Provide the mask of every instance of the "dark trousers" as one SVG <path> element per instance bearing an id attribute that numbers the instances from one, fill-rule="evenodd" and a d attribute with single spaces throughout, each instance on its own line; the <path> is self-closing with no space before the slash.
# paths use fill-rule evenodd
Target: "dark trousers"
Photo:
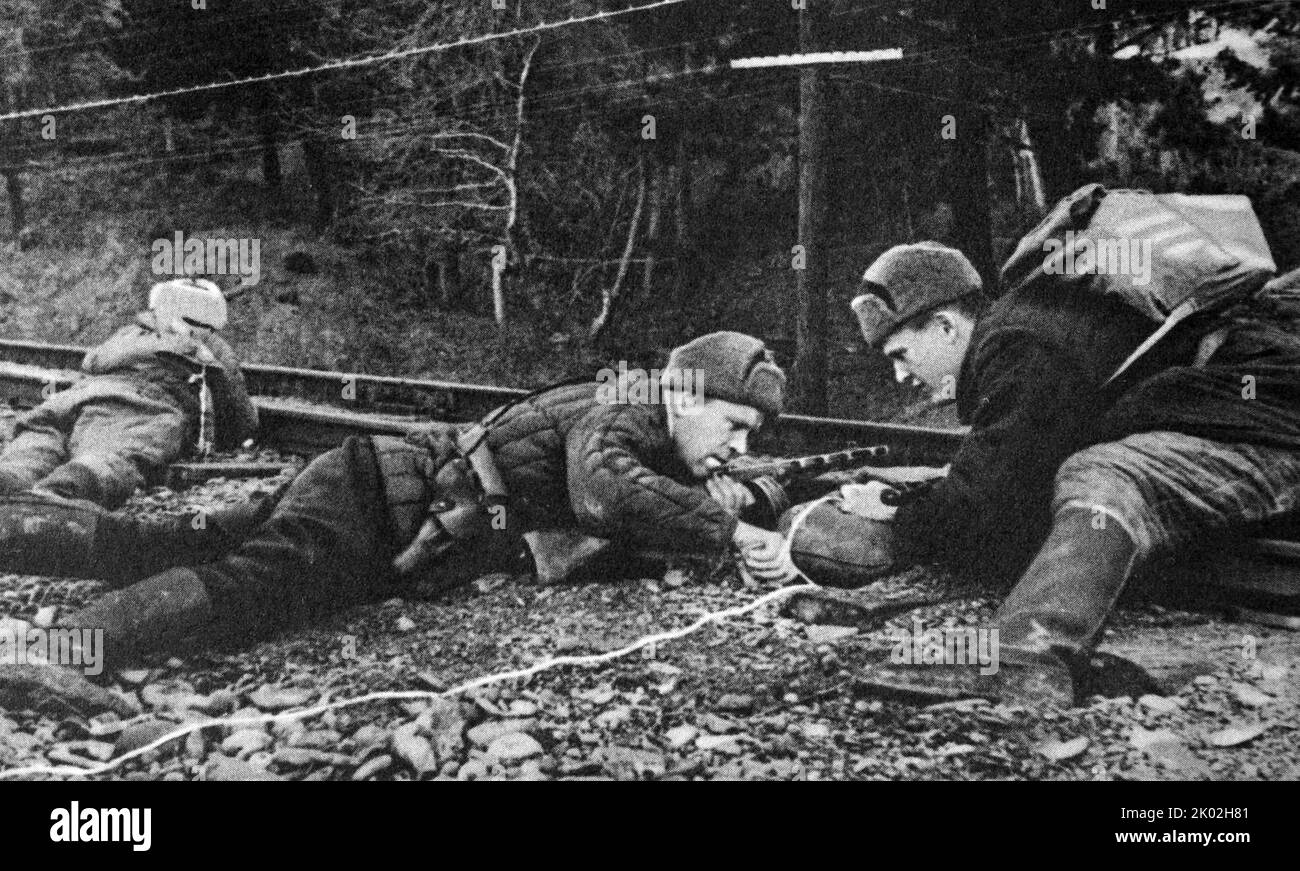
<path id="1" fill-rule="evenodd" d="M 1226 444 L 1173 432 L 1147 432 L 1092 446 L 1075 454 L 1063 464 L 1056 477 L 1053 530 L 1039 554 L 994 617 L 1004 646 L 1081 651 L 1091 648 L 1132 571 L 1158 556 L 1175 553 L 1225 534 L 1231 527 L 1271 520 L 1293 511 L 1300 500 L 1300 457 L 1294 451 L 1251 445 Z"/>
<path id="2" fill-rule="evenodd" d="M 269 519 L 225 558 L 194 568 L 207 590 L 213 606 L 213 634 L 220 636 L 258 635 L 364 601 L 386 598 L 400 592 L 390 562 L 404 544 L 396 536 L 373 439 L 352 437 L 341 446 L 316 458 L 295 480 Z"/>

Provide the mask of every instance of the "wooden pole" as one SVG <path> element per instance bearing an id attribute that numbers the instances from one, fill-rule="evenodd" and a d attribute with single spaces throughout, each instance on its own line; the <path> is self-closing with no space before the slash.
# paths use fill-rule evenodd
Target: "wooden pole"
<path id="1" fill-rule="evenodd" d="M 792 374 L 794 406 L 802 413 L 819 416 L 827 414 L 828 265 L 825 240 L 827 212 L 825 163 L 826 127 L 824 81 L 820 66 L 810 65 L 800 69 L 799 143 L 798 244 L 802 246 L 803 269 L 796 269 L 796 296 L 798 308 L 796 323 L 796 354 Z M 816 51 L 816 21 L 822 0 L 814 0 L 800 14 L 800 50 L 806 53 Z"/>

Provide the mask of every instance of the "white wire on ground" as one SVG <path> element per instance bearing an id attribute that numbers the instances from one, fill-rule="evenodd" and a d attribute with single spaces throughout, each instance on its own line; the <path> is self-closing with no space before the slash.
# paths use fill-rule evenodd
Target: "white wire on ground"
<path id="1" fill-rule="evenodd" d="M 182 725 L 143 746 L 96 766 L 81 768 L 70 766 L 34 766 L 0 770 L 0 780 L 34 776 L 87 777 L 109 773 L 129 761 L 139 758 L 191 733 L 209 728 L 252 726 L 266 723 L 312 717 L 329 711 L 381 701 L 427 700 L 451 697 L 496 683 L 530 678 L 544 671 L 564 666 L 590 667 L 624 657 L 639 650 L 685 637 L 712 623 L 744 615 L 808 587 L 818 585 L 796 568 L 796 572 L 804 582 L 779 588 L 745 604 L 705 614 L 687 626 L 645 636 L 617 650 L 591 655 L 553 657 L 523 668 L 482 676 L 443 691 L 385 691 L 325 703 L 292 711 L 235 718 L 217 718 Z M 835 495 L 830 494 L 804 506 L 793 519 L 782 545 L 783 554 L 788 560 L 794 536 L 812 510 Z"/>

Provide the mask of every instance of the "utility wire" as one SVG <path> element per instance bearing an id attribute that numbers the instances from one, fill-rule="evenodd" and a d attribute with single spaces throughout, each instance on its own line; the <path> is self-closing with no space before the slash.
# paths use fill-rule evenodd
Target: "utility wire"
<path id="1" fill-rule="evenodd" d="M 449 42 L 386 52 L 382 54 L 340 59 L 304 68 L 160 91 L 0 114 L 0 122 L 41 116 L 47 114 L 79 112 L 121 105 L 142 103 L 191 94 L 307 76 L 326 71 L 355 68 L 541 33 L 681 4 L 688 0 L 657 0 L 648 4 L 535 25 L 527 28 L 475 36 Z"/>
<path id="2" fill-rule="evenodd" d="M 722 67 L 710 65 L 702 68 L 677 71 L 544 93 L 530 98 L 529 117 L 535 119 L 568 113 L 581 108 L 581 102 L 558 103 L 565 98 L 635 86 L 644 86 L 722 71 Z M 1079 33 L 1109 26 L 1115 22 L 1107 21 L 1094 24 L 1040 31 L 992 40 L 974 42 L 961 47 L 940 49 L 906 56 L 903 62 L 892 64 L 890 69 L 904 69 L 911 62 L 912 68 L 949 61 L 972 50 L 997 45 L 999 53 L 1016 49 L 1021 44 L 1047 36 Z M 997 111 L 999 107 L 947 95 L 866 81 L 868 85 L 878 90 L 923 97 L 931 100 L 974 106 L 985 111 Z M 250 139 L 248 144 L 144 159 L 128 166 L 175 160 L 186 160 L 209 155 L 243 152 L 262 148 Z M 492 100 L 485 100 L 453 116 L 432 112 L 413 118 L 448 118 L 454 120 L 479 120 L 500 110 Z M 1251 7 L 1260 8 L 1290 4 L 1296 0 L 1270 0 L 1247 2 L 1240 0 L 1225 0 L 1202 8 Z M 615 57 L 629 56 L 656 50 L 674 48 L 709 40 L 715 37 L 704 38 L 624 53 Z M 727 100 L 787 87 L 785 75 L 772 88 L 751 90 L 721 98 Z M 400 137 L 401 126 L 394 125 L 396 130 L 391 134 L 384 130 L 356 137 L 362 139 Z M 647 102 L 647 107 L 683 102 L 658 95 Z M 90 158 L 85 163 L 108 163 L 116 157 L 130 157 L 132 153 L 126 152 L 107 158 Z M 584 65 L 599 62 L 602 58 L 587 58 L 558 66 Z M 423 130 L 425 125 L 419 126 L 409 123 L 414 119 L 408 115 L 399 122 L 411 130 Z M 646 99 L 640 95 L 632 95 L 631 99 L 613 100 L 613 105 Z M 1124 20 L 1130 24 L 1137 20 L 1165 17 L 1160 13 Z M 857 80 L 845 75 L 832 77 L 835 81 L 849 82 Z M 41 170 L 55 167 L 30 164 L 26 168 Z M 1003 108 L 1022 115 L 1026 112 L 1013 108 Z M 410 137 L 418 136 L 419 132 L 411 132 Z"/>

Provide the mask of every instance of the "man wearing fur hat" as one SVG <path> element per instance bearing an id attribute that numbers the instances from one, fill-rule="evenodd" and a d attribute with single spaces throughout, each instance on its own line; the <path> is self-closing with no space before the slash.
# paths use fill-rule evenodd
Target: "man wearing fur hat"
<path id="1" fill-rule="evenodd" d="M 266 521 L 223 556 L 196 566 L 171 568 L 109 593 L 66 620 L 66 627 L 102 627 L 109 668 L 187 636 L 222 637 L 259 635 L 349 604 L 444 589 L 493 571 L 516 568 L 524 532 L 569 527 L 635 547 L 721 556 L 734 547 L 755 576 L 781 581 L 794 575 L 780 535 L 747 523 L 739 517 L 755 499 L 741 484 L 715 473 L 747 450 L 749 435 L 782 410 L 786 379 L 761 341 L 735 332 L 718 332 L 698 338 L 674 350 L 654 392 L 661 402 L 614 401 L 596 380 L 550 387 L 511 404 L 465 430 L 444 425 L 412 438 L 355 437 L 317 458 L 296 478 Z M 33 666 L 0 666 L 0 698 L 39 691 L 69 696 L 70 673 Z M 74 702 L 84 707 L 113 706 L 115 697 L 81 680 Z M 122 551 L 108 540 L 92 553 L 81 573 L 104 577 L 103 555 Z M 119 524 L 106 533 L 113 541 L 141 537 L 138 527 Z M 178 546 L 174 565 L 187 558 Z"/>
<path id="2" fill-rule="evenodd" d="M 1115 380 L 1112 375 L 1153 330 L 1152 322 L 1130 306 L 1081 282 L 1022 281 L 987 306 L 977 272 L 959 251 L 927 241 L 889 249 L 864 273 L 864 293 L 852 303 L 867 341 L 892 361 L 899 381 L 922 382 L 937 399 L 956 400 L 960 418 L 971 427 L 945 478 L 902 508 L 884 504 L 882 484 L 859 485 L 852 495 L 864 518 L 892 523 L 893 545 L 906 559 L 944 562 L 957 570 L 1004 582 L 1019 578 L 991 622 L 999 632 L 1000 670 L 981 676 L 978 667 L 881 665 L 868 670 L 866 683 L 947 697 L 967 695 L 1069 705 L 1086 680 L 1088 660 L 1105 620 L 1131 573 L 1156 557 L 1183 551 L 1232 525 L 1274 518 L 1300 504 L 1300 339 L 1256 297 L 1226 314 L 1212 312 L 1187 318 Z"/>
<path id="3" fill-rule="evenodd" d="M 217 333 L 226 323 L 226 302 L 217 285 L 202 279 L 180 279 L 156 284 L 150 292 L 149 309 L 87 353 L 81 367 L 86 376 L 18 419 L 13 438 L 0 455 L 0 495 L 32 490 L 71 499 L 88 500 L 111 509 L 123 504 L 139 487 L 156 482 L 167 465 L 200 443 L 222 449 L 237 447 L 257 431 L 257 413 L 248 396 L 235 354 Z"/>

